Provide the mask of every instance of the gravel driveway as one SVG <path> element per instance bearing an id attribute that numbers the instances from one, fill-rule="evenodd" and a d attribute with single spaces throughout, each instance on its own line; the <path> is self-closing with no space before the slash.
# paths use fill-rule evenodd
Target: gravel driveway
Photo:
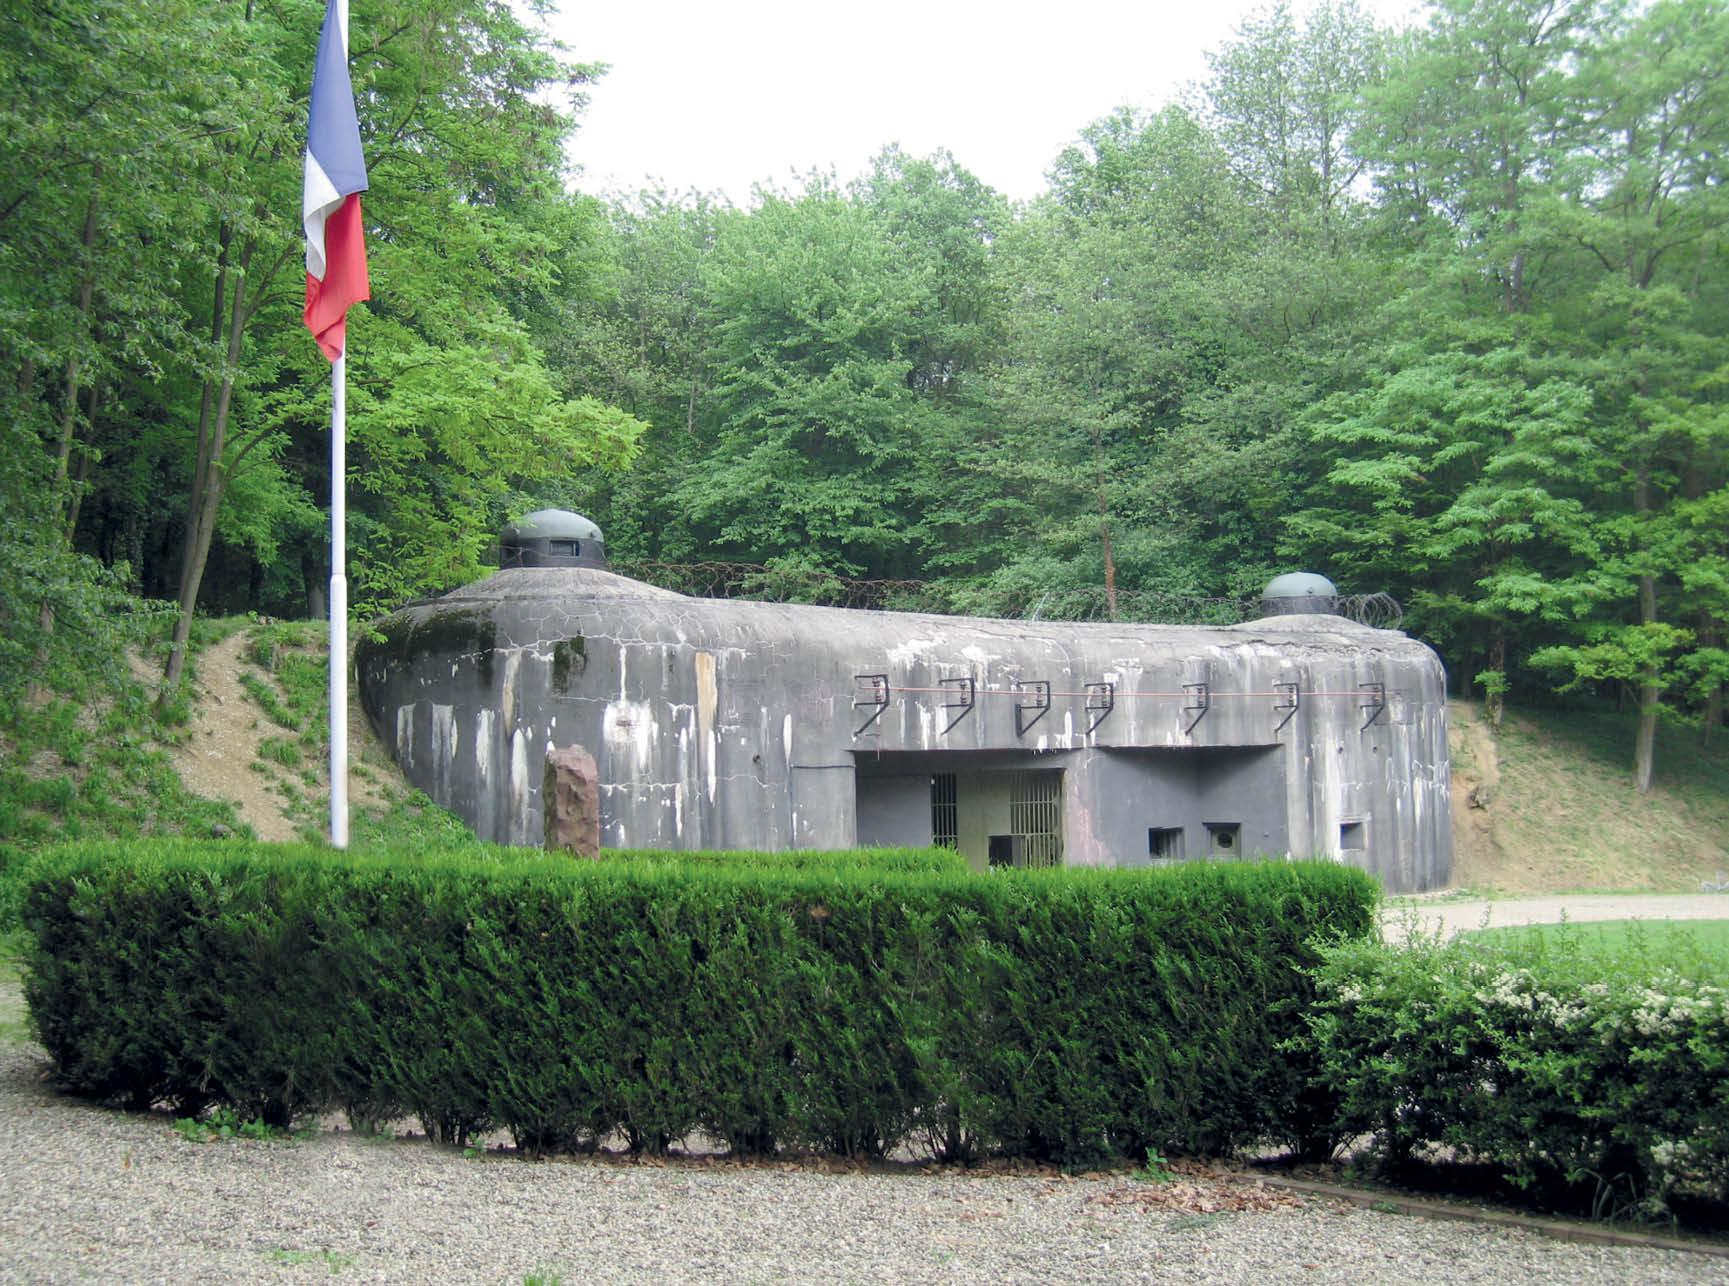
<path id="1" fill-rule="evenodd" d="M 417 1140 L 371 1140 L 329 1129 L 292 1142 L 185 1141 L 166 1117 L 101 1109 L 62 1097 L 46 1086 L 41 1050 L 16 1043 L 0 1048 L 0 1281 L 212 1282 L 337 1279 L 354 1282 L 826 1281 L 965 1282 L 1166 1281 L 1268 1282 L 1729 1282 L 1729 1260 L 1672 1250 L 1579 1245 L 1528 1232 L 1384 1213 L 1278 1193 L 1226 1176 L 1148 1185 L 1125 1175 L 1070 1178 L 1051 1173 L 998 1175 L 691 1161 L 651 1164 L 592 1158 L 534 1162 L 507 1155 L 470 1155 Z"/>

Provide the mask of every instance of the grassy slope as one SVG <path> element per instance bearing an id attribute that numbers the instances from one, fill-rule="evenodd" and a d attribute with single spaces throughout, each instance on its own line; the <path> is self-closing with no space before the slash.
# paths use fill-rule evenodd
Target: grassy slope
<path id="1" fill-rule="evenodd" d="M 0 710 L 0 853 L 65 839 L 174 834 L 208 834 L 215 825 L 241 826 L 230 807 L 198 798 L 184 789 L 165 750 L 181 734 L 187 712 L 179 701 L 165 711 L 152 703 L 154 694 L 145 683 L 129 679 L 115 689 L 29 698 Z"/>
<path id="2" fill-rule="evenodd" d="M 1528 893 L 1584 890 L 1699 892 L 1701 882 L 1729 869 L 1729 736 L 1707 751 L 1699 747 L 1697 730 L 1665 727 L 1659 731 L 1656 790 L 1642 798 L 1631 790 L 1632 716 L 1610 713 L 1510 710 L 1498 735 L 1490 732 L 1473 705 L 1452 703 L 1455 753 L 1455 829 L 1459 841 L 1454 885 L 1484 892 Z M 1475 785 L 1487 806 L 1472 807 L 1463 799 Z"/>
<path id="3" fill-rule="evenodd" d="M 20 853 L 65 839 L 250 832 L 247 822 L 228 801 L 236 792 L 218 791 L 214 801 L 187 791 L 174 767 L 173 749 L 190 737 L 196 723 L 184 697 L 163 704 L 154 700 L 154 664 L 139 663 L 134 677 L 109 690 L 55 696 L 0 709 L 0 867 Z M 231 757 L 233 772 L 262 775 L 282 797 L 290 821 L 309 838 L 321 836 L 328 797 L 324 630 L 318 623 L 259 624 L 241 620 L 199 622 L 194 648 L 206 647 L 241 629 L 247 631 L 246 710 L 240 715 L 245 744 Z M 365 720 L 351 717 L 355 843 L 386 839 L 447 844 L 466 835 L 459 822 L 410 789 L 371 735 L 355 736 Z M 0 929 L 8 919 L 4 887 L 0 887 Z"/>

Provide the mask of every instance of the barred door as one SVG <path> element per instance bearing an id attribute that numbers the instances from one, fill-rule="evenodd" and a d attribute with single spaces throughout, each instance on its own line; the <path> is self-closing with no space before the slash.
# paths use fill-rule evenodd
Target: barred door
<path id="1" fill-rule="evenodd" d="M 1015 771 L 1010 784 L 1010 830 L 1019 841 L 1023 865 L 1030 867 L 1060 866 L 1062 859 L 1061 793 L 1061 772 L 1056 770 Z"/>
<path id="2" fill-rule="evenodd" d="M 931 796 L 933 844 L 953 849 L 958 847 L 958 800 L 957 777 L 955 773 L 937 773 L 932 775 Z"/>

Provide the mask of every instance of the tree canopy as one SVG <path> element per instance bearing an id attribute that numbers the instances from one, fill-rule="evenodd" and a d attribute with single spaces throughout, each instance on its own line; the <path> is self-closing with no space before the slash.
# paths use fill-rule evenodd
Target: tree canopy
<path id="1" fill-rule="evenodd" d="M 580 113 L 601 72 L 551 44 L 526 8 L 497 0 L 352 0 L 352 67 L 372 187 L 365 202 L 374 298 L 351 319 L 350 573 L 359 614 L 477 577 L 502 520 L 543 503 L 584 508 L 628 560 L 747 562 L 802 575 L 927 582 L 927 602 L 1005 613 L 1079 594 L 1103 615 L 1132 615 L 1140 602 L 1249 596 L 1279 570 L 1319 569 L 1349 592 L 1391 592 L 1466 690 L 1501 699 L 1619 698 L 1639 708 L 1636 782 L 1652 782 L 1652 729 L 1663 714 L 1718 728 L 1729 667 L 1729 301 L 1723 268 L 1729 112 L 1729 14 L 1719 0 L 1434 0 L 1412 31 L 1382 30 L 1351 0 L 1269 4 L 1211 55 L 1208 78 L 1164 106 L 1081 122 L 1037 200 L 1009 202 L 952 156 L 885 149 L 854 183 L 817 173 L 737 207 L 709 196 L 651 191 L 602 203 L 572 192 Z M 185 629 L 195 609 L 321 614 L 328 555 L 327 368 L 299 324 L 299 170 L 318 0 L 45 0 L 0 17 L 0 694 L 64 662 L 123 605 L 141 619 L 172 603 Z"/>

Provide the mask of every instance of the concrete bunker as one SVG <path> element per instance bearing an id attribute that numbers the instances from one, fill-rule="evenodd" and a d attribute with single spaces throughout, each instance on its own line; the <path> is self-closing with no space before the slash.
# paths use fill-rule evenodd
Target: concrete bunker
<path id="1" fill-rule="evenodd" d="M 1452 863 L 1443 670 L 1431 649 L 1397 631 L 1374 629 L 1328 612 L 1337 596 L 1322 578 L 1306 578 L 1273 616 L 1224 628 L 1032 622 L 690 598 L 619 576 L 592 563 L 537 564 L 512 554 L 512 564 L 476 584 L 393 612 L 357 650 L 360 692 L 368 715 L 412 781 L 491 841 L 528 845 L 542 842 L 542 784 L 548 751 L 582 745 L 597 760 L 601 841 L 610 848 L 834 848 L 865 844 L 950 844 L 980 870 L 995 865 L 1141 865 L 1202 858 L 1323 855 L 1373 871 L 1395 892 L 1445 886 Z M 537 530 L 566 529 L 577 523 L 537 517 Z"/>

